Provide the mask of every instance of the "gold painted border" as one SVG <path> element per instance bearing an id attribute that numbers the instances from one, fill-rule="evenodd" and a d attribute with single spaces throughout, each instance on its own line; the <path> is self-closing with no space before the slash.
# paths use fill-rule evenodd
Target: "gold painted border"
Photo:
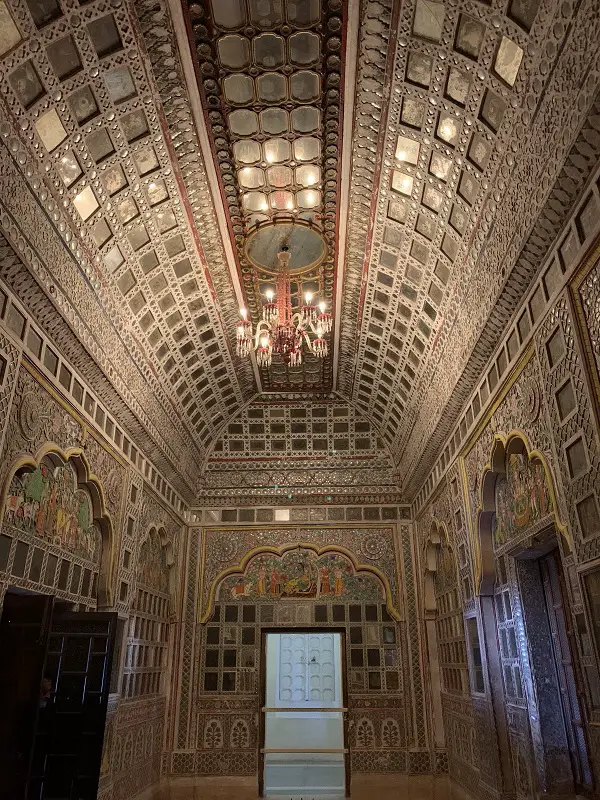
<path id="1" fill-rule="evenodd" d="M 473 448 L 496 411 L 506 398 L 508 394 L 535 353 L 535 345 L 533 339 L 527 346 L 515 363 L 507 376 L 501 385 L 489 407 L 465 442 L 458 455 L 458 458 L 465 458 Z"/>
<path id="2" fill-rule="evenodd" d="M 541 451 L 531 447 L 527 434 L 522 429 L 513 429 L 507 434 L 495 433 L 493 439 L 490 454 L 490 459 L 483 468 L 478 483 L 478 505 L 474 516 L 471 512 L 471 506 L 468 489 L 465 459 L 461 456 L 460 465 L 469 513 L 469 526 L 475 559 L 474 564 L 474 575 L 477 595 L 483 579 L 483 572 L 480 541 L 479 522 L 481 514 L 486 510 L 483 506 L 483 491 L 485 478 L 488 473 L 500 474 L 494 464 L 497 459 L 498 448 L 503 447 L 503 460 L 512 442 L 519 440 L 524 447 L 530 464 L 535 460 L 540 461 L 543 467 L 552 505 L 552 514 L 557 532 L 565 539 L 570 549 L 574 548 L 568 526 L 562 522 L 559 516 L 557 497 L 552 473 L 548 465 L 546 457 Z M 473 520 L 476 520 L 477 530 L 473 530 Z"/>
<path id="3" fill-rule="evenodd" d="M 470 434 L 457 455 L 457 463 L 463 496 L 464 507 L 467 518 L 467 532 L 470 541 L 473 564 L 474 591 L 478 594 L 479 580 L 481 573 L 481 558 L 477 533 L 473 528 L 473 521 L 474 517 L 471 504 L 466 466 L 466 458 L 479 440 L 494 414 L 506 398 L 508 394 L 533 356 L 535 351 L 534 341 L 532 340 L 515 363 L 507 376 L 502 383 L 489 407 Z M 476 519 L 479 519 L 480 510 L 478 507 Z M 478 479 L 482 479 L 484 472 Z"/>
<path id="4" fill-rule="evenodd" d="M 125 470 L 136 469 L 113 445 L 105 435 L 91 426 L 69 399 L 64 397 L 57 387 L 42 374 L 36 364 L 32 362 L 27 354 L 23 353 L 21 365 L 34 379 L 82 428 L 82 439 L 84 443 L 88 437 L 92 438 L 113 460 Z M 185 518 L 170 505 L 165 503 L 164 499 L 144 476 L 140 470 L 136 470 L 142 479 L 145 491 L 149 492 L 160 506 L 172 517 L 177 524 L 186 525 Z M 181 492 L 177 491 L 177 496 L 184 497 Z M 111 417 L 116 418 L 114 414 L 110 414 Z"/>
<path id="5" fill-rule="evenodd" d="M 226 568 L 217 574 L 211 583 L 207 603 L 203 611 L 201 610 L 199 623 L 204 624 L 209 621 L 213 613 L 217 589 L 224 579 L 233 575 L 243 575 L 246 568 L 251 560 L 261 554 L 266 553 L 282 557 L 287 552 L 301 548 L 312 550 L 318 557 L 327 553 L 337 553 L 347 558 L 351 563 L 356 573 L 366 573 L 375 576 L 380 582 L 384 589 L 387 611 L 396 622 L 401 622 L 402 618 L 394 604 L 392 594 L 388 580 L 381 570 L 374 566 L 360 563 L 350 550 L 340 545 L 331 544 L 320 547 L 316 543 L 299 540 L 298 541 L 278 546 L 266 545 L 260 545 L 249 550 L 236 565 Z M 203 542 L 201 563 L 202 577 L 203 579 L 206 554 L 206 530 L 203 530 Z M 201 594 L 201 605 L 203 599 Z"/>
<path id="6" fill-rule="evenodd" d="M 90 426 L 88 421 L 83 417 L 68 399 L 67 399 L 58 391 L 56 386 L 52 383 L 41 373 L 36 365 L 30 361 L 25 353 L 21 362 L 22 366 L 75 421 L 81 426 L 83 434 L 83 442 L 90 436 L 97 442 L 100 447 L 104 450 L 124 468 L 128 468 L 130 465 L 124 458 L 119 451 L 114 448 L 105 437 Z"/>

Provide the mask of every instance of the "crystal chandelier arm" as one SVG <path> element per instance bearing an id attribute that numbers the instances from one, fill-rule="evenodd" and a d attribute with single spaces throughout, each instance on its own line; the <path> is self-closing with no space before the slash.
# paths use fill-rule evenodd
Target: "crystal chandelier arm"
<path id="1" fill-rule="evenodd" d="M 291 322 L 294 326 L 299 331 L 305 327 L 303 323 L 302 313 L 298 311 L 293 314 L 290 319 Z"/>
<path id="2" fill-rule="evenodd" d="M 322 332 L 320 332 L 319 327 L 319 323 L 317 322 L 318 323 L 309 322 L 308 325 L 308 329 L 310 329 L 310 332 L 314 334 L 316 336 L 322 335 Z"/>
<path id="3" fill-rule="evenodd" d="M 260 337 L 264 335 L 271 337 L 270 336 L 272 330 L 272 326 L 267 322 L 261 319 L 256 325 L 256 329 L 254 335 L 254 345 L 256 349 L 260 344 Z"/>
<path id="4" fill-rule="evenodd" d="M 301 332 L 302 337 L 306 344 L 307 348 L 309 352 L 313 352 L 313 347 L 312 342 L 309 336 L 307 331 L 303 329 Z"/>

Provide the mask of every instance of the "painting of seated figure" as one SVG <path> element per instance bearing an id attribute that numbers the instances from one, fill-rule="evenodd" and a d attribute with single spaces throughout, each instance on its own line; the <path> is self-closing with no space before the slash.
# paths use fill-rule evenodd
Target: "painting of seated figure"
<path id="1" fill-rule="evenodd" d="M 506 475 L 499 478 L 496 487 L 496 511 L 494 529 L 494 543 L 496 548 L 500 547 L 552 513 L 553 507 L 543 464 L 537 458 L 531 461 L 522 453 L 512 453 L 507 457 Z"/>
<path id="2" fill-rule="evenodd" d="M 4 514 L 4 523 L 79 557 L 97 564 L 100 559 L 101 536 L 99 528 L 94 521 L 91 499 L 87 491 L 78 487 L 75 472 L 69 463 L 57 467 L 49 462 L 43 462 L 32 471 L 22 470 L 13 476 L 5 503 Z"/>

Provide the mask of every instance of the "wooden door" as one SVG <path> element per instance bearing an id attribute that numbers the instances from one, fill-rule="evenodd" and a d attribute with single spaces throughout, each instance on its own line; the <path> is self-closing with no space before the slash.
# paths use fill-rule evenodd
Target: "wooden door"
<path id="1" fill-rule="evenodd" d="M 95 800 L 98 788 L 117 615 L 113 613 L 60 613 L 54 615 L 51 622 L 44 673 L 52 680 L 52 693 L 49 702 L 39 710 L 32 752 L 26 800 Z"/>
<path id="2" fill-rule="evenodd" d="M 5 596 L 0 626 L 0 756 L 1 796 L 7 800 L 23 800 L 27 778 L 29 759 L 40 697 L 47 638 L 53 600 L 51 596 L 9 593 Z"/>
<path id="3" fill-rule="evenodd" d="M 575 785 L 579 792 L 590 792 L 592 788 L 592 778 L 582 717 L 582 707 L 575 664 L 572 653 L 576 652 L 571 629 L 572 621 L 559 552 L 555 550 L 540 561 L 540 565 L 552 638 L 553 649 L 558 675 L 563 713 L 571 757 Z"/>

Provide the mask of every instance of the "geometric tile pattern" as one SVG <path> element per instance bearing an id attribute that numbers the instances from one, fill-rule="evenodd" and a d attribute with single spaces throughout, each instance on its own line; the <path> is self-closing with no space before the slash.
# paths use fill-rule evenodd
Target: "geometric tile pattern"
<path id="1" fill-rule="evenodd" d="M 324 458 L 331 456 L 371 459 L 378 457 L 381 461 L 391 467 L 391 462 L 370 422 L 366 420 L 345 402 L 326 399 L 320 405 L 316 399 L 311 403 L 292 403 L 283 396 L 279 403 L 267 395 L 254 401 L 237 416 L 231 420 L 223 436 L 214 443 L 209 460 L 216 465 L 231 459 L 238 461 L 249 458 L 256 459 L 274 457 L 290 459 L 294 457 L 319 456 Z"/>
<path id="2" fill-rule="evenodd" d="M 593 98 L 596 77 L 582 88 L 575 115 L 568 116 L 564 80 L 577 90 L 579 85 L 570 71 L 574 61 L 583 75 L 591 60 L 580 37 L 566 32 L 571 9 L 562 9 L 561 25 L 552 29 L 552 45 L 545 47 L 551 9 L 513 3 L 474 6 L 416 2 L 386 9 L 361 35 L 372 44 L 379 38 L 380 57 L 373 59 L 359 48 L 359 76 L 363 62 L 370 78 L 368 88 L 359 83 L 352 159 L 357 180 L 352 186 L 342 333 L 340 387 L 371 415 L 405 471 L 419 459 L 432 427 L 436 423 L 516 261 L 529 224 L 533 223 L 566 156 L 563 123 L 575 135 Z M 536 257 L 526 265 L 518 295 L 503 298 L 504 312 L 487 335 L 496 336 L 533 275 L 546 243 L 541 239 Z M 561 126 L 547 138 L 547 120 L 556 113 L 554 103 L 561 104 Z M 576 30 L 595 24 L 588 8 L 572 19 Z M 371 126 L 365 125 L 370 91 L 378 106 Z M 529 222 L 514 227 L 516 207 Z M 389 103 L 382 87 L 391 87 Z M 387 42 L 389 29 L 399 33 Z"/>
<path id="3" fill-rule="evenodd" d="M 193 59 L 217 173 L 220 193 L 236 252 L 247 307 L 254 324 L 260 319 L 264 290 L 273 287 L 272 275 L 253 266 L 245 248 L 248 235 L 255 227 L 278 221 L 297 220 L 316 226 L 326 239 L 328 251 L 323 264 L 305 272 L 292 286 L 292 306 L 298 309 L 304 291 L 312 291 L 331 308 L 336 248 L 341 96 L 345 28 L 342 3 L 304 5 L 291 0 L 268 7 L 255 3 L 237 2 L 226 9 L 208 0 L 185 7 Z M 331 388 L 331 362 L 328 358 L 322 365 L 309 355 L 303 368 L 291 370 L 276 358 L 270 370 L 260 370 L 264 389 L 294 390 Z"/>
<path id="4" fill-rule="evenodd" d="M 5 55 L 0 66 L 7 110 L 22 130 L 30 170 L 45 170 L 45 186 L 39 198 L 54 197 L 54 220 L 76 248 L 90 257 L 91 264 L 85 266 L 87 279 L 114 322 L 127 319 L 126 329 L 142 347 L 148 372 L 150 363 L 188 429 L 202 448 L 242 397 L 228 349 L 219 342 L 221 326 L 195 240 L 161 125 L 160 111 L 154 103 L 132 19 L 124 7 L 95 2 L 73 8 L 74 17 L 57 6 L 51 22 L 36 22 L 37 4 L 32 3 L 33 13 L 24 2 L 11 4 L 11 16 L 21 33 L 22 43 Z"/>

